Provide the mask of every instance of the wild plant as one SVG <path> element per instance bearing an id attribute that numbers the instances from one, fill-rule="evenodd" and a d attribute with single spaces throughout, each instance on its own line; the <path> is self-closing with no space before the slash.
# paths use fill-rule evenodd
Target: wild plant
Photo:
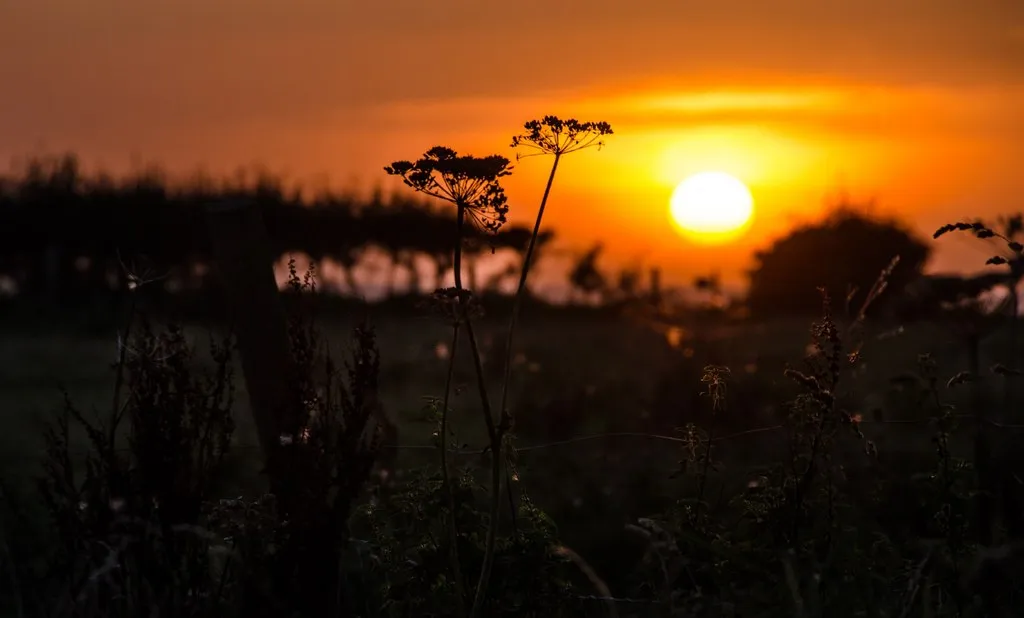
<path id="1" fill-rule="evenodd" d="M 209 574 L 208 551 L 218 542 L 203 526 L 202 505 L 211 496 L 212 481 L 230 446 L 234 425 L 230 410 L 233 399 L 229 343 L 210 342 L 215 368 L 211 375 L 202 375 L 194 368 L 194 352 L 180 327 L 172 325 L 157 333 L 143 317 L 139 333 L 123 341 L 117 369 L 127 387 L 127 398 L 106 416 L 91 420 L 66 397 L 63 411 L 45 431 L 44 474 L 38 486 L 59 542 L 48 575 L 61 584 L 53 597 L 56 615 L 136 615 L 156 611 L 188 616 L 204 614 L 221 604 Z M 83 430 L 89 447 L 82 461 L 75 455 L 75 425 Z"/>
<path id="2" fill-rule="evenodd" d="M 369 618 L 415 615 L 456 616 L 458 591 L 452 577 L 450 543 L 457 542 L 465 573 L 480 572 L 486 551 L 486 539 L 490 524 L 487 518 L 489 490 L 475 481 L 469 469 L 460 469 L 447 488 L 437 469 L 426 468 L 412 471 L 411 476 L 383 498 L 362 505 L 353 519 L 353 527 L 369 542 L 359 561 L 359 588 L 364 594 L 356 607 L 357 615 Z M 503 583 L 489 592 L 484 609 L 489 616 L 565 616 L 583 616 L 585 607 L 576 599 L 572 582 L 572 564 L 558 552 L 558 531 L 553 521 L 527 498 L 517 504 L 517 527 L 515 533 L 499 535 L 494 552 L 494 578 Z M 447 535 L 447 520 L 452 517 L 448 501 L 453 494 L 455 503 L 454 518 L 460 536 L 453 541 Z"/>
<path id="3" fill-rule="evenodd" d="M 967 232 L 982 240 L 995 241 L 999 247 L 997 254 L 987 259 L 986 265 L 1006 267 L 1004 283 L 1007 293 L 1000 305 L 986 309 L 978 304 L 960 309 L 960 314 L 969 318 L 962 322 L 973 327 L 969 332 L 970 375 L 973 392 L 972 404 L 975 423 L 975 449 L 974 458 L 980 491 L 977 496 L 980 542 L 989 547 L 995 540 L 994 522 L 996 517 L 996 505 L 1000 504 L 1003 523 L 1014 532 L 1014 541 L 1024 537 L 1024 519 L 1019 510 L 1024 499 L 1018 482 L 1009 479 L 1014 475 L 1007 470 L 1014 460 L 1013 445 L 994 439 L 993 424 L 1017 417 L 1013 377 L 1020 372 L 1015 366 L 1018 361 L 1019 284 L 1024 272 L 1024 245 L 1018 239 L 1024 232 L 1024 215 L 1000 218 L 998 227 L 981 221 L 962 221 L 941 226 L 933 235 L 936 239 L 948 233 Z M 1003 379 L 1003 414 L 994 414 L 978 394 L 977 383 L 983 379 L 980 363 L 980 343 L 983 335 L 991 333 L 1004 316 L 1008 325 L 1006 341 L 1006 364 L 993 365 L 992 372 Z"/>
<path id="4" fill-rule="evenodd" d="M 934 523 L 937 536 L 943 540 L 940 553 L 933 552 L 929 572 L 953 602 L 958 616 L 963 615 L 966 602 L 963 595 L 964 565 L 970 547 L 969 528 L 969 516 L 970 492 L 972 488 L 970 463 L 953 455 L 951 448 L 952 439 L 958 428 L 954 406 L 943 401 L 940 389 L 936 361 L 928 354 L 921 354 L 918 361 L 920 374 L 924 381 L 934 430 L 933 441 L 936 457 L 936 469 L 929 477 L 937 510 L 934 514 Z M 955 387 L 968 382 L 971 378 L 965 373 L 961 373 L 949 380 L 945 386 Z M 984 513 L 980 513 L 980 520 L 988 516 Z"/>
<path id="5" fill-rule="evenodd" d="M 524 123 L 525 133 L 514 137 L 511 145 L 532 148 L 539 154 L 553 154 L 554 160 L 523 262 L 505 345 L 504 373 L 497 420 L 493 415 L 484 380 L 485 376 L 469 310 L 472 305 L 472 293 L 462 286 L 462 257 L 465 234 L 464 226 L 467 215 L 485 230 L 495 233 L 506 220 L 508 205 L 500 180 L 512 172 L 508 160 L 496 154 L 482 158 L 463 156 L 448 148 L 434 147 L 416 162 L 397 161 L 384 169 L 388 174 L 400 176 L 406 185 L 421 193 L 454 204 L 457 210 L 457 227 L 454 244 L 455 290 L 438 290 L 435 296 L 459 311 L 452 318 L 452 343 L 445 389 L 441 404 L 440 445 L 443 486 L 451 486 L 447 449 L 447 421 L 449 396 L 460 327 L 465 327 L 474 364 L 491 456 L 491 503 L 484 559 L 468 616 L 479 616 L 483 610 L 491 574 L 500 519 L 500 505 L 503 483 L 503 472 L 514 469 L 514 461 L 506 459 L 506 442 L 513 425 L 513 416 L 506 406 L 511 375 L 513 338 L 536 244 L 541 232 L 541 222 L 559 162 L 562 156 L 593 146 L 601 146 L 600 138 L 613 132 L 607 123 L 582 123 L 574 119 L 564 120 L 548 115 L 543 120 Z M 452 568 L 457 591 L 464 589 L 456 543 L 452 543 Z M 448 535 L 458 539 L 453 516 L 449 516 Z M 456 599 L 460 616 L 464 614 L 462 593 Z M 449 498 L 449 510 L 454 510 L 454 500 Z M 509 484 L 509 502 L 515 512 Z"/>
<path id="6" fill-rule="evenodd" d="M 469 314 L 472 292 L 464 289 L 462 277 L 462 261 L 467 217 L 486 231 L 496 232 L 507 219 L 507 198 L 499 180 L 512 172 L 507 158 L 495 155 L 480 158 L 468 155 L 459 156 L 455 151 L 444 147 L 436 147 L 429 150 L 417 162 L 397 161 L 384 169 L 388 174 L 400 176 L 405 184 L 418 192 L 455 205 L 457 218 L 453 249 L 454 257 L 453 263 L 455 286 L 449 295 L 457 301 L 458 314 L 452 324 L 452 342 L 448 374 L 442 406 L 441 436 L 442 470 L 445 487 L 450 486 L 450 472 L 447 460 L 446 438 L 448 403 L 460 328 L 465 327 L 476 375 L 482 414 L 487 433 L 492 462 L 492 490 L 495 495 L 488 538 L 488 550 L 474 596 L 472 615 L 479 615 L 488 582 L 498 525 L 502 467 L 503 437 L 509 423 L 505 414 L 497 421 L 493 415 L 487 390 L 479 346 Z M 459 571 L 457 558 L 453 556 L 453 572 Z M 457 531 L 449 527 L 449 534 L 457 539 Z M 463 586 L 459 574 L 456 585 L 460 590 Z M 460 596 L 456 601 L 460 606 L 463 602 Z"/>
<path id="7" fill-rule="evenodd" d="M 354 329 L 350 356 L 341 368 L 336 367 L 330 351 L 324 344 L 311 312 L 299 309 L 288 320 L 294 375 L 290 377 L 294 407 L 282 418 L 281 450 L 276 455 L 281 477 L 280 490 L 273 497 L 274 545 L 252 548 L 253 552 L 243 556 L 244 563 L 267 566 L 271 591 L 278 601 L 285 600 L 305 615 L 347 611 L 352 593 L 340 564 L 352 545 L 348 521 L 369 478 L 380 444 L 383 412 L 379 398 L 379 358 L 374 329 L 368 323 Z M 289 275 L 289 287 L 303 299 L 310 299 L 317 289 L 312 269 L 300 280 L 292 260 Z M 242 599 L 249 610 L 259 612 L 260 597 Z"/>
<path id="8" fill-rule="evenodd" d="M 611 126 L 606 122 L 581 122 L 575 119 L 562 119 L 549 115 L 540 120 L 531 120 L 524 124 L 525 132 L 513 137 L 511 147 L 526 149 L 526 154 L 517 153 L 517 160 L 533 156 L 549 155 L 553 158 L 551 168 L 540 203 L 529 244 L 524 259 L 513 303 L 513 307 L 506 336 L 503 381 L 499 409 L 510 416 L 514 426 L 514 415 L 506 410 L 512 367 L 514 335 L 523 299 L 527 293 L 527 282 L 535 246 L 540 235 L 543 217 L 560 159 L 569 154 L 593 147 L 600 149 L 604 144 L 602 138 L 613 133 Z"/>

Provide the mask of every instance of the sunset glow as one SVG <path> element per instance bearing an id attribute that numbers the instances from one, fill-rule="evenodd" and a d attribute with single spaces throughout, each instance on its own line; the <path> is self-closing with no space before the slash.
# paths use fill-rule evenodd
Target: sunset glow
<path id="1" fill-rule="evenodd" d="M 482 3 L 440 19 L 430 6 L 403 2 L 401 11 L 377 4 L 297 0 L 293 3 L 187 0 L 153 7 L 90 8 L 65 0 L 15 3 L 0 22 L 0 40 L 9 41 L 22 60 L 0 65 L 0 77 L 13 93 L 0 120 L 0 157 L 9 160 L 38 152 L 74 150 L 87 167 L 117 170 L 132 166 L 133 156 L 185 174 L 201 167 L 216 175 L 257 163 L 306 184 L 324 182 L 364 193 L 383 182 L 379 166 L 395 155 L 444 144 L 465 152 L 511 155 L 508 138 L 527 119 L 548 114 L 609 121 L 616 135 L 600 153 L 585 153 L 562 166 L 546 220 L 567 249 L 607 240 L 606 259 L 618 266 L 638 258 L 665 263 L 666 277 L 684 280 L 714 263 L 727 279 L 741 279 L 753 253 L 799 222 L 820 217 L 826 197 L 844 189 L 856 197 L 876 198 L 882 210 L 911 222 L 924 236 L 941 223 L 970 214 L 988 216 L 1018 208 L 1022 187 L 1017 162 L 1024 158 L 1024 74 L 1023 3 L 1002 0 L 971 9 L 953 2 L 816 2 L 797 0 L 765 4 L 742 0 L 703 4 L 656 1 L 630 10 L 604 2 L 581 15 L 560 7 L 578 21 L 571 33 L 539 35 L 536 44 L 520 49 L 521 38 L 549 3 L 525 0 L 504 8 Z M 742 246 L 682 243 L 665 206 L 679 181 L 705 170 L 721 170 L 741 179 L 756 197 L 757 215 L 744 230 Z M 532 221 L 545 166 L 523 161 L 507 181 L 513 222 Z M 414 72 L 394 70 L 427 48 L 445 63 L 442 72 Z M 965 257 L 956 243 L 936 249 L 934 268 L 954 268 Z M 494 57 L 516 48 L 515 59 L 494 67 Z"/>

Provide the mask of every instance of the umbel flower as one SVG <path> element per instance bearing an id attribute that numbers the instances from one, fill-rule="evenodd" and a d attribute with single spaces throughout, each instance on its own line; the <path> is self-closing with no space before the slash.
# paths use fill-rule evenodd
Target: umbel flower
<path id="1" fill-rule="evenodd" d="M 419 192 L 455 204 L 460 210 L 460 214 L 467 213 L 482 229 L 495 233 L 507 220 L 508 207 L 506 194 L 498 179 L 511 174 L 510 160 L 498 155 L 483 157 L 460 155 L 450 148 L 438 146 L 429 150 L 417 161 L 397 161 L 384 168 L 389 175 L 400 176 L 406 185 Z"/>
<path id="2" fill-rule="evenodd" d="M 602 138 L 613 133 L 611 126 L 606 122 L 581 122 L 575 119 L 562 119 L 549 115 L 540 120 L 531 120 L 524 124 L 525 133 L 513 137 L 511 147 L 517 148 L 522 146 L 534 150 L 525 154 L 517 154 L 517 158 L 547 154 L 559 156 L 594 146 L 600 148 L 604 143 Z"/>

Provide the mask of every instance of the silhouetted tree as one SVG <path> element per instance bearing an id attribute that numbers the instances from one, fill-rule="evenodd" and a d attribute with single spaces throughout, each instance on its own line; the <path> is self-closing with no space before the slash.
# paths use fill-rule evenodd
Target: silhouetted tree
<path id="1" fill-rule="evenodd" d="M 875 309 L 885 304 L 908 283 L 919 276 L 930 253 L 930 247 L 896 222 L 870 217 L 844 205 L 821 222 L 796 228 L 766 250 L 755 253 L 756 265 L 748 274 L 750 285 L 747 298 L 749 308 L 753 314 L 763 316 L 820 312 L 822 298 L 817 288 L 825 287 L 834 299 L 845 299 L 852 311 L 858 310 L 871 287 L 885 268 L 897 254 L 901 259 L 889 278 L 888 292 L 873 305 Z"/>
<path id="2" fill-rule="evenodd" d="M 592 298 L 596 294 L 604 291 L 607 286 L 606 279 L 597 266 L 597 262 L 603 249 L 602 243 L 597 243 L 582 255 L 571 270 L 569 279 L 573 290 L 585 299 Z"/>

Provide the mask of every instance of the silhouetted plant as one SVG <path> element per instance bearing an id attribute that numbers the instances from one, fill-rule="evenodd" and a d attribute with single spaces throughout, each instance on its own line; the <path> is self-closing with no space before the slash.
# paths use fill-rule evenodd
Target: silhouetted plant
<path id="1" fill-rule="evenodd" d="M 598 243 L 580 255 L 569 274 L 569 281 L 572 288 L 581 294 L 584 299 L 592 298 L 594 294 L 598 294 L 607 291 L 607 281 L 597 264 L 598 259 L 603 251 L 602 243 Z"/>
<path id="2" fill-rule="evenodd" d="M 325 347 L 310 313 L 295 312 L 288 321 L 294 372 L 291 380 L 294 409 L 283 419 L 280 451 L 275 464 L 283 476 L 279 493 L 274 496 L 277 544 L 273 553 L 266 557 L 277 598 L 287 600 L 308 616 L 343 611 L 348 601 L 340 560 L 350 545 L 348 519 L 369 478 L 380 444 L 385 419 L 378 392 L 379 358 L 374 329 L 367 324 L 354 329 L 352 355 L 339 373 L 329 351 Z M 301 281 L 291 261 L 289 284 L 294 291 L 307 296 L 316 289 L 311 270 Z"/>
<path id="3" fill-rule="evenodd" d="M 497 155 L 480 158 L 471 156 L 460 156 L 453 150 L 443 147 L 436 147 L 427 151 L 423 157 L 415 162 L 397 161 L 384 169 L 388 174 L 400 176 L 407 185 L 417 191 L 456 205 L 457 217 L 453 251 L 453 263 L 456 295 L 460 302 L 462 313 L 461 319 L 454 323 L 449 375 L 443 401 L 447 402 L 460 324 L 465 326 L 473 359 L 483 416 L 492 453 L 492 472 L 493 490 L 497 495 L 500 489 L 503 429 L 507 424 L 503 415 L 500 424 L 493 418 L 484 379 L 484 373 L 477 340 L 463 300 L 462 261 L 465 238 L 465 221 L 467 214 L 484 229 L 495 233 L 505 221 L 508 210 L 507 199 L 499 180 L 511 173 L 508 159 Z M 493 537 L 497 527 L 497 512 L 490 522 L 495 531 L 490 533 L 489 550 L 485 559 L 485 575 L 493 556 Z M 483 576 L 478 587 L 478 599 L 486 587 L 487 577 Z M 446 403 L 442 409 L 442 416 L 446 418 L 448 408 Z"/>
<path id="4" fill-rule="evenodd" d="M 503 381 L 498 410 L 501 420 L 496 432 L 490 430 L 492 457 L 497 461 L 505 456 L 502 444 L 505 440 L 505 435 L 514 426 L 514 416 L 508 408 L 507 401 L 511 378 L 513 339 L 522 301 L 526 293 L 526 285 L 534 249 L 538 241 L 543 216 L 560 158 L 567 154 L 593 146 L 601 147 L 601 138 L 612 133 L 610 125 L 605 122 L 580 122 L 574 119 L 563 120 L 553 116 L 546 116 L 541 120 L 528 121 L 524 126 L 526 133 L 512 137 L 512 148 L 521 146 L 534 149 L 534 154 L 552 154 L 554 159 L 535 222 L 529 245 L 524 255 L 522 268 L 513 304 L 505 346 Z M 474 617 L 480 615 L 489 578 L 493 551 L 488 551 L 485 559 L 470 615 Z M 499 513 L 498 504 L 502 479 L 496 463 L 495 468 L 491 520 L 496 529 Z M 489 533 L 488 545 L 493 546 L 496 530 Z"/>
<path id="5" fill-rule="evenodd" d="M 1018 287 L 1021 279 L 1024 275 L 1024 245 L 1014 238 L 1024 233 L 1024 216 L 1017 215 L 1001 219 L 1003 231 L 996 231 L 982 221 L 968 222 L 959 222 L 942 226 L 932 235 L 936 240 L 947 233 L 969 231 L 980 239 L 993 239 L 1003 245 L 1001 253 L 991 257 L 986 261 L 986 265 L 1005 266 L 1007 271 L 1003 279 L 1007 291 L 1006 302 L 1003 307 L 997 307 L 995 312 L 1005 308 L 1011 324 L 1009 348 L 1012 356 L 1016 356 L 1016 325 L 1019 315 L 1019 296 Z M 1016 362 L 1017 358 L 1010 358 L 1008 362 Z M 1011 402 L 1007 401 L 1007 408 Z"/>
<path id="6" fill-rule="evenodd" d="M 130 351 L 121 355 L 129 394 L 123 405 L 117 403 L 106 420 L 89 421 L 67 398 L 63 412 L 45 432 L 45 474 L 38 485 L 60 542 L 49 574 L 64 586 L 53 594 L 54 611 L 71 615 L 95 614 L 132 616 L 153 611 L 186 616 L 201 615 L 219 606 L 215 582 L 209 578 L 208 549 L 215 541 L 201 526 L 203 502 L 211 497 L 212 480 L 229 447 L 234 425 L 230 412 L 233 396 L 229 344 L 210 344 L 216 370 L 208 378 L 198 374 L 193 363 L 193 352 L 180 328 L 173 325 L 158 334 L 144 321 L 141 332 L 124 344 Z M 83 462 L 73 455 L 71 444 L 73 423 L 84 429 L 89 448 Z M 128 419 L 127 436 L 120 427 L 122 418 Z M 127 438 L 127 449 L 117 445 Z"/>
<path id="7" fill-rule="evenodd" d="M 429 150 L 418 161 L 396 161 L 384 169 L 390 175 L 400 176 L 406 185 L 418 192 L 456 205 L 460 222 L 467 214 L 484 229 L 495 233 L 506 221 L 508 212 L 507 199 L 498 179 L 512 173 L 508 160 L 498 155 L 492 155 L 487 157 L 461 156 L 449 148 L 439 146 Z M 462 231 L 460 223 L 460 239 Z"/>
<path id="8" fill-rule="evenodd" d="M 540 120 L 531 120 L 524 124 L 525 132 L 513 137 L 511 147 L 528 149 L 528 154 L 517 153 L 517 159 L 527 156 L 551 155 L 553 159 L 548 179 L 542 196 L 530 241 L 524 256 L 505 344 L 504 374 L 499 410 L 506 414 L 507 398 L 511 377 L 513 353 L 513 340 L 523 297 L 526 293 L 527 280 L 535 247 L 541 237 L 541 224 L 556 172 L 561 158 L 568 154 L 592 147 L 600 148 L 603 144 L 602 138 L 613 133 L 611 126 L 606 122 L 580 122 L 575 119 L 562 119 L 549 115 Z"/>

